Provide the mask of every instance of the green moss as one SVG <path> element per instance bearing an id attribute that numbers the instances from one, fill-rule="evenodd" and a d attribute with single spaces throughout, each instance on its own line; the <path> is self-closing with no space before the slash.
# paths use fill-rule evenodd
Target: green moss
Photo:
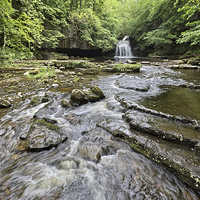
<path id="1" fill-rule="evenodd" d="M 106 98 L 105 97 L 105 96 L 101 90 L 101 89 L 96 86 L 93 86 L 90 88 L 93 93 L 98 96 L 102 99 Z"/>
<path id="2" fill-rule="evenodd" d="M 42 82 L 44 83 L 48 83 L 50 81 L 47 79 L 43 79 Z"/>
<path id="3" fill-rule="evenodd" d="M 97 68 L 96 64 L 94 63 L 93 63 L 86 61 L 70 61 L 72 62 L 68 62 L 65 64 L 66 68 L 74 69 L 77 68 Z M 56 64 L 57 66 L 57 63 Z"/>
<path id="4" fill-rule="evenodd" d="M 80 78 L 78 76 L 74 76 L 73 81 L 75 83 L 79 82 Z"/>
<path id="5" fill-rule="evenodd" d="M 59 129 L 59 127 L 46 121 L 43 119 L 37 119 L 35 123 L 41 126 L 46 126 L 48 129 L 58 131 Z"/>
<path id="6" fill-rule="evenodd" d="M 40 98 L 38 96 L 34 96 L 36 97 L 33 97 L 30 103 L 31 105 L 35 106 L 39 104 L 40 102 Z"/>
<path id="7" fill-rule="evenodd" d="M 38 69 L 36 69 L 32 71 L 30 71 L 28 76 L 26 77 L 30 78 L 41 79 L 53 78 L 55 77 L 57 72 L 56 71 L 53 67 L 47 66 L 49 67 L 42 67 Z"/>
<path id="8" fill-rule="evenodd" d="M 119 72 L 135 71 L 139 71 L 139 69 L 143 66 L 139 63 L 135 64 L 117 64 L 113 66 L 113 67 L 117 68 Z"/>

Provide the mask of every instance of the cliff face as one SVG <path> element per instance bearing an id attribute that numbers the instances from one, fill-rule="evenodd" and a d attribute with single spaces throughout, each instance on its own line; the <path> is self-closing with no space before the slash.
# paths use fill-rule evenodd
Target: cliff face
<path id="1" fill-rule="evenodd" d="M 98 49 L 98 48 L 91 45 L 86 41 L 72 41 L 60 40 L 58 46 L 58 48 L 74 49 L 88 50 L 90 50 L 94 49 L 92 50 Z"/>

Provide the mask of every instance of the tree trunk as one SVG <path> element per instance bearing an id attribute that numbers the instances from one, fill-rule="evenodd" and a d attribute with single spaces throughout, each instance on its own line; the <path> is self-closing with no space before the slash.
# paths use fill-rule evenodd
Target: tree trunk
<path id="1" fill-rule="evenodd" d="M 4 37 L 3 50 L 5 49 L 6 43 L 6 35 L 5 26 L 4 29 Z"/>

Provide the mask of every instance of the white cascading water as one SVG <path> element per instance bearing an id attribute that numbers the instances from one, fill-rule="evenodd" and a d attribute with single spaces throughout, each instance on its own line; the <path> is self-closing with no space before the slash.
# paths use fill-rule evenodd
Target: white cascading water
<path id="1" fill-rule="evenodd" d="M 126 39 L 130 38 L 129 37 L 127 34 L 123 39 L 124 40 L 119 40 L 119 41 L 116 47 L 115 58 L 132 58 L 133 56 L 131 50 L 130 41 Z"/>

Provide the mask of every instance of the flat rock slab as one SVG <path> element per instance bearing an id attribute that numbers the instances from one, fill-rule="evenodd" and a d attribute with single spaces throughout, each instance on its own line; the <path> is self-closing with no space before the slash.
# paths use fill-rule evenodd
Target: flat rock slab
<path id="1" fill-rule="evenodd" d="M 199 69 L 199 67 L 197 66 L 190 65 L 186 64 L 182 64 L 180 65 L 173 65 L 169 67 L 172 69 Z"/>
<path id="2" fill-rule="evenodd" d="M 53 124 L 46 121 L 44 120 L 46 119 L 36 119 L 35 121 L 30 128 L 28 132 L 20 136 L 21 141 L 18 145 L 17 151 L 18 150 L 25 150 L 40 151 L 49 149 L 52 147 L 56 146 L 67 139 L 67 136 L 59 131 L 59 127 Z"/>
<path id="3" fill-rule="evenodd" d="M 149 66 L 150 62 L 148 61 L 142 61 L 141 64 L 148 64 Z"/>

